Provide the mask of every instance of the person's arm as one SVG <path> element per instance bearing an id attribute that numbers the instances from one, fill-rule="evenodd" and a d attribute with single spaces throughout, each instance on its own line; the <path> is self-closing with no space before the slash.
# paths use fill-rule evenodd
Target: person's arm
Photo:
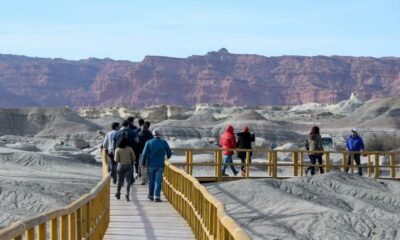
<path id="1" fill-rule="evenodd" d="M 255 140 L 255 136 L 253 132 L 251 135 L 251 142 L 254 142 Z"/>
<path id="2" fill-rule="evenodd" d="M 360 147 L 362 151 L 365 149 L 365 146 L 362 138 L 360 136 Z"/>
<path id="3" fill-rule="evenodd" d="M 108 135 L 107 133 L 104 139 L 102 147 L 103 145 L 103 148 L 108 149 L 109 142 L 108 139 Z"/>
<path id="4" fill-rule="evenodd" d="M 167 142 L 165 140 L 165 143 L 166 147 L 165 145 L 166 150 L 167 158 L 170 159 L 172 155 L 172 152 Z"/>
<path id="5" fill-rule="evenodd" d="M 114 161 L 118 163 L 119 161 L 120 163 L 120 157 L 121 159 L 120 154 L 120 150 L 118 147 L 115 151 L 115 156 Z"/>
<path id="6" fill-rule="evenodd" d="M 349 145 L 350 138 L 347 138 L 346 141 L 346 148 L 349 152 L 350 150 L 350 143 Z"/>
<path id="7" fill-rule="evenodd" d="M 142 166 L 146 166 L 146 163 L 149 152 L 149 142 L 148 140 L 145 144 L 145 146 L 142 153 L 141 158 L 141 162 Z"/>

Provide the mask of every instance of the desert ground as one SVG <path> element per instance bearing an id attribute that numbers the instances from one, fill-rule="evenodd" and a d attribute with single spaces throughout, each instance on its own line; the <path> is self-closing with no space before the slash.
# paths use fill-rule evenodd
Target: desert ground
<path id="1" fill-rule="evenodd" d="M 369 150 L 395 150 L 400 148 L 396 139 L 400 139 L 400 98 L 377 99 L 364 102 L 353 96 L 348 100 L 333 104 L 310 103 L 296 106 L 241 106 L 227 107 L 216 104 L 199 104 L 189 109 L 172 106 L 154 106 L 143 109 L 119 108 L 84 108 L 80 109 L 52 108 L 0 109 L 0 229 L 14 221 L 66 205 L 92 189 L 101 178 L 100 147 L 103 140 L 103 133 L 109 131 L 111 122 L 116 121 L 120 122 L 128 116 L 149 120 L 152 124 L 150 129 L 160 128 L 163 136 L 173 148 L 217 148 L 218 137 L 228 125 L 233 125 L 238 133 L 246 125 L 257 136 L 253 147 L 268 148 L 271 143 L 276 143 L 279 149 L 304 149 L 304 140 L 311 126 L 319 124 L 322 133 L 331 135 L 334 142 L 330 149 L 343 149 L 345 137 L 349 136 L 351 128 L 358 128 L 361 136 L 365 139 Z M 265 179 L 259 180 L 243 180 L 207 186 L 225 203 L 229 212 L 254 238 L 287 239 L 323 239 L 325 235 L 332 239 L 399 239 L 396 224 L 400 224 L 397 211 L 399 199 L 397 182 L 379 181 L 338 172 L 328 174 L 282 180 Z M 210 167 L 194 168 L 194 176 L 212 175 L 215 171 Z M 212 161 L 212 152 L 195 154 L 194 161 Z M 266 174 L 266 169 L 253 167 L 250 173 L 255 176 Z M 183 154 L 176 151 L 172 162 L 183 162 Z M 291 169 L 281 167 L 278 174 L 282 176 L 290 175 Z M 263 155 L 254 155 L 254 162 L 266 161 Z M 289 161 L 291 157 L 281 154 L 278 161 Z M 340 161 L 340 157 L 332 156 L 333 161 Z M 342 235 L 331 235 L 342 229 Z M 388 143 L 378 146 L 376 142 Z M 380 161 L 388 161 L 383 156 Z"/>

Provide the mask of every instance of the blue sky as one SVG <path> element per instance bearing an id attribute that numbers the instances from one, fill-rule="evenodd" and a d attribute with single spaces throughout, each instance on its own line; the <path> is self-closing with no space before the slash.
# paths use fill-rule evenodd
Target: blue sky
<path id="1" fill-rule="evenodd" d="M 139 61 L 146 55 L 158 55 L 180 57 L 203 54 L 224 47 L 233 53 L 248 53 L 269 56 L 292 55 L 340 55 L 363 56 L 400 56 L 400 0 L 332 0 L 328 1 L 312 0 L 239 1 L 235 0 L 169 1 L 131 1 L 107 0 L 31 1 L 14 0 L 2 2 L 0 10 L 0 53 L 44 57 L 59 57 L 69 59 L 81 59 L 91 57 L 121 59 Z"/>

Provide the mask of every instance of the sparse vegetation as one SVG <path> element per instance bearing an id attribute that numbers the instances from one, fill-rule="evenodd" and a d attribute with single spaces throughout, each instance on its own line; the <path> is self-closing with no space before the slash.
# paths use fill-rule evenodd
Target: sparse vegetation
<path id="1" fill-rule="evenodd" d="M 365 137 L 365 142 L 366 150 L 373 151 L 389 151 L 400 148 L 400 136 L 394 135 L 373 135 L 366 138 Z"/>

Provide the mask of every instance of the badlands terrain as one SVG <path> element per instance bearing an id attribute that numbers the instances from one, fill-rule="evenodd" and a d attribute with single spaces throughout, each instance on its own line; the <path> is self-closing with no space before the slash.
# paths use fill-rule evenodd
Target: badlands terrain
<path id="1" fill-rule="evenodd" d="M 76 111 L 67 107 L 53 108 L 0 109 L 0 221 L 0 227 L 4 227 L 17 220 L 68 204 L 94 187 L 101 178 L 100 155 L 100 146 L 103 139 L 102 134 L 108 130 L 112 121 L 120 122 L 128 116 L 145 119 L 152 122 L 151 128 L 159 127 L 172 148 L 193 147 L 216 148 L 215 144 L 227 125 L 232 124 L 237 131 L 248 125 L 256 136 L 255 147 L 264 148 L 275 142 L 279 149 L 299 149 L 303 147 L 305 136 L 313 124 L 320 125 L 322 133 L 330 134 L 336 143 L 331 149 L 340 149 L 351 128 L 358 127 L 370 150 L 380 150 L 367 139 L 399 139 L 400 98 L 386 98 L 364 101 L 352 95 L 349 99 L 333 104 L 310 103 L 292 106 L 243 106 L 227 107 L 217 104 L 198 104 L 191 109 L 170 105 L 153 106 L 139 109 L 120 108 L 82 108 Z M 209 186 L 211 191 L 227 204 L 227 209 L 252 236 L 262 239 L 266 236 L 262 226 L 275 233 L 270 239 L 323 239 L 324 233 L 332 239 L 399 239 L 398 231 L 391 226 L 399 225 L 398 213 L 391 209 L 398 208 L 399 197 L 397 185 L 388 181 L 383 183 L 363 177 L 333 172 L 329 174 L 285 180 L 261 180 L 232 182 Z M 194 161 L 211 161 L 212 153 L 195 154 Z M 212 174 L 213 170 L 209 168 L 194 168 L 194 174 L 198 176 Z M 334 229 L 344 229 L 343 235 L 333 237 L 330 226 Z M 183 161 L 183 154 L 175 151 L 174 162 Z M 392 141 L 389 151 L 399 149 L 399 141 Z M 252 174 L 265 174 L 265 169 L 253 168 Z M 255 161 L 265 161 L 265 157 L 255 155 Z M 279 155 L 279 161 L 288 161 L 288 156 Z M 283 176 L 291 170 L 280 169 L 279 174 Z M 237 193 L 252 199 L 236 198 Z M 249 204 L 238 207 L 243 200 Z M 386 157 L 380 157 L 382 162 L 388 161 Z M 284 196 L 286 201 L 278 206 Z M 265 206 L 259 205 L 266 202 L 271 203 Z"/>

